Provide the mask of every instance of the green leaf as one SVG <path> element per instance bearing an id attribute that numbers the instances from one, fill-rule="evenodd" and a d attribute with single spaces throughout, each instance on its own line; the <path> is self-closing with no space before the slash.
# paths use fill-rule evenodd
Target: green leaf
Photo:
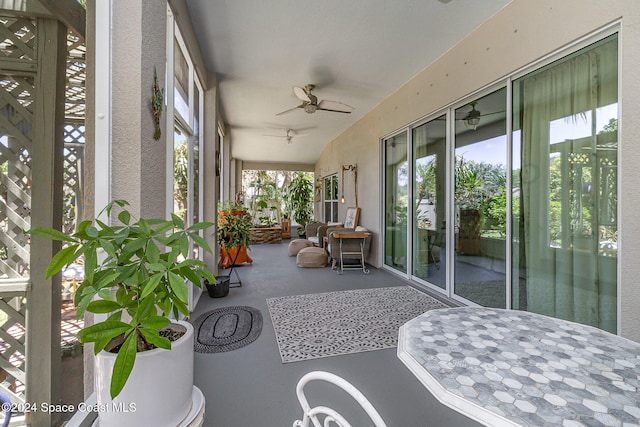
<path id="1" fill-rule="evenodd" d="M 87 248 L 85 255 L 85 267 L 84 267 L 86 279 L 90 282 L 93 282 L 94 275 L 97 265 L 97 256 L 96 251 L 91 248 Z"/>
<path id="2" fill-rule="evenodd" d="M 168 338 L 160 336 L 156 329 L 146 328 L 144 327 L 140 329 L 146 340 L 157 347 L 169 350 L 171 349 L 171 342 Z"/>
<path id="3" fill-rule="evenodd" d="M 151 229 L 148 221 L 144 219 L 140 219 L 138 222 L 138 224 L 140 228 L 145 235 L 147 235 L 151 234 Z"/>
<path id="4" fill-rule="evenodd" d="M 165 299 L 162 299 L 156 303 L 159 309 L 160 308 L 161 309 L 163 314 L 167 315 L 169 312 L 171 308 L 171 301 L 167 298 L 163 298 Z"/>
<path id="5" fill-rule="evenodd" d="M 156 263 L 159 261 L 160 257 L 160 252 L 158 247 L 153 240 L 149 240 L 146 249 L 146 255 L 148 259 L 151 263 Z"/>
<path id="6" fill-rule="evenodd" d="M 106 320 L 109 321 L 115 321 L 120 322 L 121 320 L 123 311 L 121 310 L 110 315 Z"/>
<path id="7" fill-rule="evenodd" d="M 116 277 L 117 278 L 119 274 L 116 272 L 115 272 L 103 275 L 100 279 L 95 282 L 93 286 L 95 287 L 96 291 L 96 292 L 101 289 L 107 287 L 111 288 L 112 287 L 118 283 L 120 281 L 116 281 Z"/>
<path id="8" fill-rule="evenodd" d="M 111 289 L 106 289 L 102 288 L 98 293 L 99 298 L 103 299 L 104 300 L 111 301 L 113 300 L 112 296 L 112 292 Z"/>
<path id="9" fill-rule="evenodd" d="M 99 339 L 94 342 L 94 354 L 96 355 L 101 351 L 110 343 L 111 339 L 109 338 L 101 338 L 103 339 Z"/>
<path id="10" fill-rule="evenodd" d="M 138 304 L 139 303 L 134 321 L 137 323 L 142 323 L 148 319 L 152 317 L 156 317 L 157 312 L 155 306 L 153 298 L 146 298 L 148 299 L 137 300 Z"/>
<path id="11" fill-rule="evenodd" d="M 185 303 L 188 301 L 188 288 L 186 284 L 182 278 L 173 272 L 169 271 L 169 283 L 171 288 L 179 300 Z"/>
<path id="12" fill-rule="evenodd" d="M 107 338 L 112 339 L 121 334 L 131 331 L 133 327 L 127 323 L 115 321 L 105 321 L 86 327 L 78 332 L 78 337 L 82 343 L 93 342 L 100 339 Z"/>
<path id="13" fill-rule="evenodd" d="M 173 229 L 174 226 L 172 221 L 164 221 L 158 225 L 155 230 L 155 234 L 163 234 Z"/>
<path id="14" fill-rule="evenodd" d="M 61 270 L 64 266 L 69 264 L 77 258 L 76 251 L 79 245 L 71 245 L 59 251 L 52 259 L 46 271 L 46 278 L 49 278 Z"/>
<path id="15" fill-rule="evenodd" d="M 125 210 L 121 212 L 120 213 L 118 216 L 119 221 L 123 224 L 124 224 L 128 225 L 131 218 L 131 216 L 129 212 Z"/>
<path id="16" fill-rule="evenodd" d="M 169 319 L 165 317 L 161 316 L 150 316 L 141 323 L 143 327 L 157 330 L 163 328 L 167 326 L 171 323 Z"/>
<path id="17" fill-rule="evenodd" d="M 95 296 L 95 291 L 92 287 L 88 287 L 88 289 L 93 292 L 89 292 L 87 295 L 76 292 L 76 295 L 74 299 L 74 303 L 77 308 L 76 319 L 82 319 L 85 313 L 87 305 L 92 301 L 94 294 Z"/>
<path id="18" fill-rule="evenodd" d="M 181 217 L 178 216 L 172 213 L 171 214 L 172 220 L 175 227 L 181 230 L 184 229 L 184 222 Z"/>
<path id="19" fill-rule="evenodd" d="M 88 226 L 92 225 L 92 221 L 88 220 L 85 220 L 80 223 L 77 228 L 78 232 L 83 232 Z"/>
<path id="20" fill-rule="evenodd" d="M 107 254 L 113 258 L 117 258 L 117 254 L 115 252 L 114 246 L 110 240 L 103 239 L 99 239 L 99 243 L 102 248 L 104 249 Z"/>
<path id="21" fill-rule="evenodd" d="M 186 258 L 188 258 L 189 254 L 189 241 L 187 236 L 185 233 L 180 239 L 180 253 Z"/>
<path id="22" fill-rule="evenodd" d="M 194 224 L 187 229 L 188 231 L 192 231 L 205 229 L 213 226 L 214 224 L 211 222 L 200 222 L 195 224 Z"/>
<path id="23" fill-rule="evenodd" d="M 110 389 L 110 394 L 112 399 L 119 395 L 127 381 L 134 366 L 137 351 L 136 342 L 136 334 L 134 330 L 125 340 L 118 353 L 114 364 Z"/>
<path id="24" fill-rule="evenodd" d="M 152 275 L 148 282 L 147 283 L 144 287 L 142 292 L 140 298 L 145 298 L 153 292 L 157 288 L 160 283 L 162 278 L 164 277 L 164 273 L 159 273 Z"/>
<path id="25" fill-rule="evenodd" d="M 204 278 L 208 281 L 213 284 L 217 282 L 216 281 L 214 274 L 207 270 L 202 269 L 204 270 L 200 270 L 200 272 Z"/>
<path id="26" fill-rule="evenodd" d="M 147 239 L 145 238 L 139 238 L 131 241 L 125 245 L 122 251 L 123 255 L 126 254 L 130 254 L 135 252 L 145 246 Z"/>
<path id="27" fill-rule="evenodd" d="M 87 235 L 88 236 L 95 239 L 99 237 L 99 233 L 97 229 L 93 226 L 88 226 L 85 231 Z"/>
<path id="28" fill-rule="evenodd" d="M 89 303 L 87 307 L 87 311 L 94 313 L 110 313 L 114 311 L 118 310 L 122 308 L 117 302 L 105 300 L 96 300 Z"/>
<path id="29" fill-rule="evenodd" d="M 177 309 L 179 312 L 188 317 L 190 314 L 186 305 L 186 304 L 179 300 L 174 300 L 174 309 Z M 179 317 L 178 316 L 175 312 L 175 310 L 174 310 L 174 314 L 177 319 Z"/>
<path id="30" fill-rule="evenodd" d="M 196 233 L 189 233 L 190 236 L 196 244 L 204 250 L 209 253 L 212 253 L 211 246 L 210 248 L 209 244 L 205 241 L 206 240 Z"/>
<path id="31" fill-rule="evenodd" d="M 31 229 L 25 232 L 31 235 L 46 238 L 52 240 L 60 241 L 64 241 L 74 243 L 76 242 L 76 240 L 58 230 L 46 227 L 38 226 Z"/>
<path id="32" fill-rule="evenodd" d="M 193 270 L 189 268 L 182 268 L 177 271 L 179 271 L 181 275 L 185 276 L 189 281 L 199 286 L 200 278 L 200 276 Z"/>

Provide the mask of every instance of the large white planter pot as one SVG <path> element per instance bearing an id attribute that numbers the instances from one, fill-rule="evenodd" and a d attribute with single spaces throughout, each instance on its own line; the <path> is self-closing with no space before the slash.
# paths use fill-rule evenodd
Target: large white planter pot
<path id="1" fill-rule="evenodd" d="M 103 351 L 96 356 L 95 389 L 96 387 L 99 427 L 178 426 L 185 418 L 191 409 L 193 388 L 194 338 L 193 326 L 185 321 L 173 321 L 187 328 L 187 332 L 179 340 L 172 342 L 172 350 L 158 349 L 138 353 L 133 370 L 121 393 L 113 401 L 110 396 L 111 373 L 117 355 Z"/>

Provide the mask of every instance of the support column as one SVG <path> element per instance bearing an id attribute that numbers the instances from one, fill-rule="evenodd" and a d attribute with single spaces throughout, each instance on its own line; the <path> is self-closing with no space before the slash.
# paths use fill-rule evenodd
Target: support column
<path id="1" fill-rule="evenodd" d="M 219 197 L 220 188 L 219 181 L 222 177 L 217 176 L 217 154 L 218 142 L 217 119 L 217 86 L 215 74 L 209 75 L 208 89 L 204 94 L 204 110 L 206 113 L 203 118 L 204 137 L 203 160 L 203 190 L 203 216 L 202 220 L 215 223 L 217 222 L 217 201 Z M 215 230 L 207 230 L 204 237 L 207 242 L 212 249 L 213 254 L 203 252 L 203 261 L 206 262 L 212 272 L 217 275 L 219 249 L 216 240 L 216 235 Z"/>
<path id="2" fill-rule="evenodd" d="M 32 226 L 45 226 L 60 229 L 62 224 L 63 142 L 66 54 L 66 28 L 56 20 L 37 19 L 37 73 L 35 78 L 33 143 L 32 162 Z M 51 279 L 45 279 L 48 263 L 61 247 L 59 242 L 33 237 L 31 244 L 31 275 L 32 289 L 28 296 L 26 358 L 26 402 L 60 404 L 61 376 L 60 330 L 61 314 L 61 302 L 60 273 Z M 28 422 L 34 427 L 55 425 L 57 414 L 38 411 L 29 413 Z"/>
<path id="3" fill-rule="evenodd" d="M 160 86 L 165 87 L 167 2 L 163 0 L 137 1 L 114 1 L 112 20 L 112 137 L 112 199 L 127 199 L 131 204 L 132 213 L 136 216 L 165 218 L 166 214 L 166 189 L 168 177 L 166 170 L 167 155 L 166 144 L 172 140 L 172 129 L 166 129 L 165 121 L 161 119 L 162 135 L 158 141 L 153 138 L 155 127 L 151 106 L 152 87 L 155 66 Z M 162 119 L 166 118 L 163 111 Z"/>

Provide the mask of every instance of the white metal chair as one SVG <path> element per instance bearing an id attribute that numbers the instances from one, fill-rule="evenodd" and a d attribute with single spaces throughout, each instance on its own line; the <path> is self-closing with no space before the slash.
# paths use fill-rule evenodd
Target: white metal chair
<path id="1" fill-rule="evenodd" d="M 297 420 L 293 423 L 293 427 L 309 427 L 311 421 L 314 427 L 329 427 L 332 422 L 341 427 L 351 427 L 351 424 L 341 415 L 334 410 L 324 406 L 318 406 L 311 408 L 304 393 L 304 389 L 305 385 L 312 381 L 317 380 L 325 381 L 335 385 L 341 388 L 352 396 L 360 405 L 368 415 L 376 427 L 387 427 L 381 417 L 372 405 L 360 391 L 344 379 L 334 374 L 322 371 L 314 371 L 306 374 L 299 380 L 296 388 L 296 392 L 303 411 L 303 420 Z M 318 416 L 326 416 L 322 425 Z"/>

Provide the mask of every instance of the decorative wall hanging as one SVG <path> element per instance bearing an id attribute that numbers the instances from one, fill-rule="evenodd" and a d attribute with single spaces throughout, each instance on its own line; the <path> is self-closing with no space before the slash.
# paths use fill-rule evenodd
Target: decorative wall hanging
<path id="1" fill-rule="evenodd" d="M 158 82 L 157 71 L 154 65 L 154 74 L 153 93 L 151 103 L 155 125 L 154 139 L 159 140 L 161 136 L 161 131 L 160 122 L 162 111 L 164 99 L 164 89 L 160 89 Z"/>

